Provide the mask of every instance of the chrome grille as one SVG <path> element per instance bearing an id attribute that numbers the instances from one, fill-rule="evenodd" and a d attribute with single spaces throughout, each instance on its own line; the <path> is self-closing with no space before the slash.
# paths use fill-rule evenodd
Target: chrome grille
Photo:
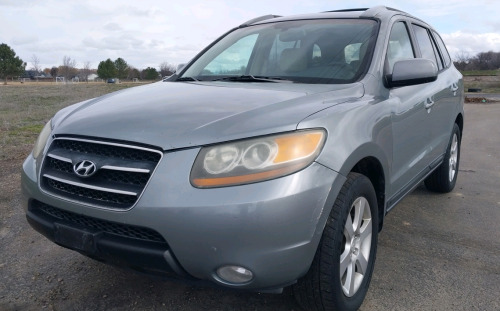
<path id="1" fill-rule="evenodd" d="M 138 200 L 162 156 L 160 151 L 143 147 L 112 143 L 71 138 L 56 138 L 52 143 L 45 157 L 41 171 L 41 188 L 46 192 L 62 198 L 98 207 L 123 210 L 131 208 Z M 94 162 L 97 169 L 96 173 L 90 177 L 78 176 L 73 169 L 74 165 L 84 160 Z"/>

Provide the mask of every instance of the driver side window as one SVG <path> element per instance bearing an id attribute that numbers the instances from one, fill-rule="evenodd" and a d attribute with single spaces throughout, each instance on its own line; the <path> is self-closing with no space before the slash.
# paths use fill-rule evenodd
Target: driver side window
<path id="1" fill-rule="evenodd" d="M 390 36 L 387 51 L 387 56 L 388 68 L 391 73 L 395 62 L 404 59 L 410 59 L 415 57 L 411 43 L 410 37 L 406 26 L 404 22 L 398 22 L 393 25 Z"/>

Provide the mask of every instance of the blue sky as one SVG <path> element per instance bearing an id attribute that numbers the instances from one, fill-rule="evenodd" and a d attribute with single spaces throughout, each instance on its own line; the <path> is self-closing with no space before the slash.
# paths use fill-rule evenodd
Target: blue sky
<path id="1" fill-rule="evenodd" d="M 186 62 L 212 41 L 229 29 L 257 16 L 268 14 L 289 15 L 348 8 L 371 7 L 377 5 L 385 5 L 405 11 L 426 21 L 439 31 L 453 56 L 462 51 L 473 55 L 482 51 L 500 51 L 500 1 L 496 0 L 433 0 L 403 1 L 387 0 L 383 2 L 356 0 L 348 1 L 304 0 L 258 0 L 246 1 L 214 0 L 208 1 L 194 0 L 172 1 L 83 0 L 75 1 L 49 0 L 40 1 L 26 0 L 0 0 L 0 42 L 9 44 L 30 67 L 33 54 L 38 57 L 42 67 L 60 66 L 65 55 L 77 60 L 77 66 L 82 67 L 84 62 L 89 62 L 94 69 L 102 59 L 122 57 L 131 65 L 140 69 L 148 66 L 157 67 L 163 62 L 174 64 Z"/>

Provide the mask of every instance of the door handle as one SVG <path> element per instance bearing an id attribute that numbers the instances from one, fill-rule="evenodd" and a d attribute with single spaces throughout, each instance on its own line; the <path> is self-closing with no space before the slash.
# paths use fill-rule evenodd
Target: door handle
<path id="1" fill-rule="evenodd" d="M 456 83 L 452 83 L 452 86 L 451 84 L 450 88 L 453 93 L 453 96 L 456 96 L 456 93 L 458 89 L 459 88 L 457 83 L 455 82 Z"/>
<path id="2" fill-rule="evenodd" d="M 427 98 L 425 102 L 424 106 L 428 113 L 429 113 L 431 108 L 435 103 L 432 99 L 433 98 Z"/>

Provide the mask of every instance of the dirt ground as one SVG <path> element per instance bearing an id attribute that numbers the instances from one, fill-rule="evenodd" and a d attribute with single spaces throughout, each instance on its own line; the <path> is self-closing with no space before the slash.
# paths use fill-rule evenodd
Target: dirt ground
<path id="1" fill-rule="evenodd" d="M 373 280 L 362 310 L 500 310 L 500 213 L 500 165 L 497 158 L 500 153 L 500 103 L 466 104 L 466 117 L 461 169 L 455 192 L 443 195 L 431 194 L 421 187 L 405 199 L 386 217 L 384 229 L 379 236 L 379 247 Z M 99 263 L 49 242 L 27 224 L 20 201 L 20 171 L 23 160 L 29 154 L 38 132 L 54 111 L 70 103 L 99 95 L 121 87 L 102 85 L 96 88 L 71 86 L 67 89 L 29 89 L 23 86 L 23 96 L 9 86 L 0 88 L 0 311 L 9 310 L 294 310 L 300 310 L 287 289 L 283 295 L 251 293 L 193 286 L 188 284 L 155 279 Z M 40 102 L 33 102 L 33 98 L 38 96 Z"/>

